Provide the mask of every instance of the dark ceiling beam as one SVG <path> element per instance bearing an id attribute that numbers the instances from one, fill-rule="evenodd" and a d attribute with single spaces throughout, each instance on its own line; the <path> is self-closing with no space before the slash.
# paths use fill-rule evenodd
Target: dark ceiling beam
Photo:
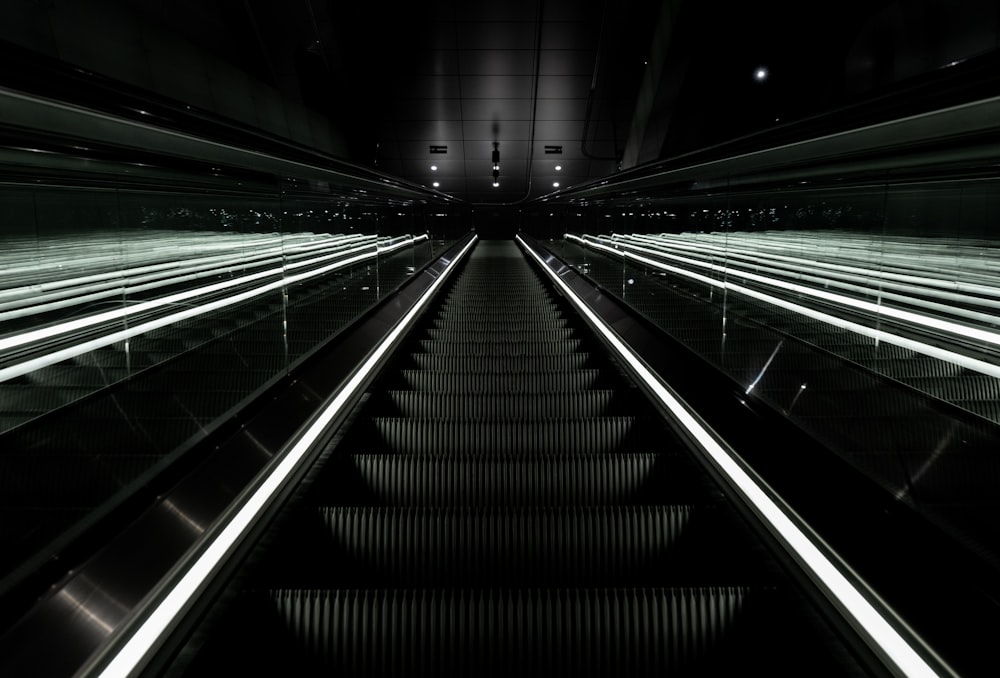
<path id="1" fill-rule="evenodd" d="M 669 68 L 668 55 L 683 0 L 663 0 L 649 52 L 647 66 L 639 91 L 627 140 L 620 164 L 620 169 L 627 169 L 643 163 L 657 160 L 669 127 L 670 115 L 670 105 L 677 95 L 680 82 L 674 69 Z"/>

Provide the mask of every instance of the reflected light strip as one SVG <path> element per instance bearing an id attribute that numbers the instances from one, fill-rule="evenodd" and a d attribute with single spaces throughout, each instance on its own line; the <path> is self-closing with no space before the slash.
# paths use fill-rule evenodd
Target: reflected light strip
<path id="1" fill-rule="evenodd" d="M 870 295 L 881 294 L 882 298 L 961 316 L 977 322 L 996 324 L 997 316 L 956 306 L 954 302 L 993 309 L 1000 309 L 1000 288 L 953 280 L 938 279 L 914 275 L 900 276 L 881 270 L 841 266 L 845 270 L 849 268 L 855 269 L 852 274 L 831 270 L 834 265 L 803 258 L 782 257 L 788 261 L 772 261 L 777 258 L 759 253 L 754 257 L 732 248 L 714 247 L 698 248 L 643 236 L 613 236 L 610 242 L 617 242 L 629 247 L 633 241 L 649 243 L 653 251 L 669 257 L 672 250 L 704 255 L 705 250 L 713 251 L 731 260 L 738 258 L 745 260 L 741 265 L 752 266 L 757 271 L 762 270 L 780 275 L 785 275 L 807 282 Z M 869 287 L 872 277 L 878 280 L 879 288 Z M 909 296 L 896 292 L 910 292 L 922 296 Z M 908 282 L 893 282 L 905 277 Z M 815 273 L 825 273 L 828 277 L 822 277 Z"/>
<path id="2" fill-rule="evenodd" d="M 381 250 L 344 259 L 323 267 L 283 278 L 252 289 L 143 323 L 31 359 L 0 369 L 0 382 L 5 381 L 135 336 L 194 317 L 230 306 L 307 279 L 328 273 L 340 268 L 390 252 L 426 238 L 426 233 L 409 240 L 400 242 Z M 274 269 L 238 279 L 191 290 L 134 306 L 10 337 L 0 343 L 0 350 L 24 344 L 20 339 L 30 334 L 35 342 L 93 324 L 87 321 L 98 316 L 103 322 L 119 319 L 143 310 L 148 310 L 170 303 L 176 303 L 181 295 L 187 298 L 206 294 L 261 278 L 280 274 L 283 269 Z M 359 249 L 369 250 L 370 245 Z"/>
<path id="3" fill-rule="evenodd" d="M 333 235 L 305 240 L 299 238 L 291 239 L 279 235 L 256 238 L 238 238 L 226 233 L 204 232 L 196 243 L 189 237 L 133 238 L 126 242 L 82 242 L 71 248 L 51 243 L 30 250 L 30 265 L 18 265 L 18 251 L 8 251 L 0 255 L 0 265 L 7 267 L 7 277 L 13 279 L 28 277 L 28 281 L 19 287 L 0 290 L 0 299 L 7 299 L 27 291 L 47 293 L 64 287 L 162 272 L 181 266 L 218 263 L 232 261 L 232 251 L 253 252 L 244 256 L 245 261 L 257 260 L 270 255 L 285 256 L 303 256 L 313 249 L 324 249 L 355 244 L 360 239 L 374 241 L 375 235 Z M 35 279 L 48 271 L 85 270 L 110 266 L 114 269 L 61 280 Z M 172 255 L 179 253 L 189 255 L 184 259 L 162 259 L 162 253 L 168 249 Z M 123 269 L 116 268 L 124 260 L 130 262 L 131 267 Z M 43 262 L 36 260 L 40 251 Z"/>
<path id="4" fill-rule="evenodd" d="M 816 545 L 757 481 L 747 473 L 744 469 L 685 405 L 640 360 L 636 355 L 522 239 L 516 238 L 579 311 L 606 340 L 663 405 L 672 413 L 676 420 L 697 442 L 716 468 L 728 478 L 747 503 L 817 583 L 841 608 L 857 630 L 897 670 L 906 676 L 934 676 L 938 675 L 890 622 Z"/>
<path id="5" fill-rule="evenodd" d="M 739 293 L 820 321 L 825 323 L 904 348 L 984 374 L 1000 378 L 1000 365 L 987 362 L 929 344 L 907 338 L 851 321 L 730 282 L 718 280 L 674 266 L 628 252 L 619 251 L 597 243 L 589 242 L 567 233 L 566 238 L 576 240 L 587 246 L 608 251 L 619 256 L 625 256 L 650 266 L 696 280 L 705 284 Z"/>
<path id="6" fill-rule="evenodd" d="M 780 340 L 775 348 L 756 377 L 748 387 L 745 392 L 748 396 L 763 377 L 773 361 L 783 344 L 784 339 Z"/>
<path id="7" fill-rule="evenodd" d="M 764 276 L 740 269 L 658 252 L 635 245 L 623 244 L 623 246 L 649 254 L 660 254 L 687 264 L 709 269 L 722 274 L 735 276 L 799 294 L 810 296 L 824 301 L 858 309 L 873 314 L 887 316 L 904 322 L 954 334 L 1000 346 L 1000 333 L 990 331 L 916 313 L 821 290 L 802 285 Z M 623 255 L 627 254 L 646 264 L 654 261 L 630 253 L 622 252 L 601 243 L 589 242 L 595 248 L 608 250 Z"/>
<path id="8" fill-rule="evenodd" d="M 411 324 L 447 276 L 443 271 L 427 289 L 416 303 L 372 352 L 362 365 L 337 393 L 241 507 L 210 542 L 198 558 L 166 593 L 156 607 L 145 619 L 99 674 L 103 678 L 127 676 L 140 667 L 165 633 L 235 546 L 322 435 L 327 427 L 379 363 L 398 337 L 408 330 Z M 448 265 L 447 271 L 452 270 L 479 238 L 474 235 L 471 240 Z"/>
<path id="9" fill-rule="evenodd" d="M 181 303 L 190 299 L 254 282 L 284 272 L 281 266 L 209 285 L 187 290 L 130 306 L 88 316 L 56 325 L 26 332 L 0 340 L 0 351 L 50 338 L 56 335 L 74 331 L 156 309 L 165 306 Z M 346 250 L 341 253 L 347 255 L 370 249 L 370 245 Z"/>
<path id="10" fill-rule="evenodd" d="M 308 249 L 297 246 L 282 253 L 279 248 L 272 247 L 256 252 L 254 256 L 218 256 L 173 261 L 151 266 L 53 281 L 0 291 L 0 297 L 6 296 L 14 300 L 0 304 L 0 315 L 0 322 L 81 305 L 85 303 L 130 294 L 144 292 L 213 276 L 230 274 L 234 265 L 246 270 L 274 264 L 283 265 L 285 269 L 300 268 L 343 256 L 349 253 L 362 251 L 366 247 L 378 247 L 374 235 L 363 247 L 348 248 L 353 242 L 332 241 L 320 247 L 310 245 Z M 310 257 L 304 261 L 287 262 L 289 259 Z M 318 257 L 316 250 L 322 250 Z"/>

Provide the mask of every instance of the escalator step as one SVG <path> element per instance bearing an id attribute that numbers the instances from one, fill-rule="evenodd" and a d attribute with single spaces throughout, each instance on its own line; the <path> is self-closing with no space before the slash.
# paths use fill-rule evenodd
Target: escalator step
<path id="1" fill-rule="evenodd" d="M 679 556 L 673 547 L 689 527 L 692 506 L 440 508 L 388 507 L 324 507 L 319 509 L 329 533 L 349 558 L 362 563 L 364 571 L 398 585 L 442 586 L 469 585 L 606 585 L 610 581 L 627 581 L 634 585 L 636 577 L 661 576 L 663 567 Z"/>
<path id="2" fill-rule="evenodd" d="M 479 329 L 473 325 L 462 329 L 444 329 L 428 328 L 423 331 L 431 339 L 459 342 L 465 342 L 488 346 L 505 345 L 511 341 L 511 332 L 504 332 L 502 336 L 497 337 L 497 333 Z M 575 332 L 573 327 L 556 329 L 546 329 L 530 328 L 521 330 L 517 334 L 517 341 L 535 343 L 556 342 L 572 338 Z"/>
<path id="3" fill-rule="evenodd" d="M 548 298 L 529 300 L 501 300 L 491 303 L 491 295 L 484 292 L 478 292 L 462 299 L 449 302 L 437 309 L 436 314 L 438 318 L 455 317 L 471 317 L 490 320 L 500 320 L 511 317 L 518 317 L 559 318 L 563 317 L 559 306 Z"/>
<path id="4" fill-rule="evenodd" d="M 472 330 L 480 328 L 485 328 L 496 336 L 501 336 L 508 332 L 518 332 L 534 330 L 556 330 L 566 328 L 568 324 L 568 320 L 564 318 L 554 318 L 550 316 L 530 317 L 520 317 L 508 315 L 494 318 L 482 318 L 465 315 L 459 315 L 446 318 L 437 318 L 432 321 L 434 328 L 439 329 Z"/>
<path id="5" fill-rule="evenodd" d="M 422 352 L 428 354 L 438 354 L 452 356 L 479 356 L 483 355 L 498 356 L 516 356 L 527 355 L 570 354 L 578 351 L 582 342 L 578 339 L 556 340 L 541 338 L 533 340 L 522 340 L 515 342 L 506 341 L 489 343 L 481 341 L 446 341 L 440 338 L 433 340 L 420 340 L 419 345 Z"/>
<path id="6" fill-rule="evenodd" d="M 529 590 L 276 590 L 269 593 L 272 605 L 299 648 L 325 669 L 352 675 L 547 675 L 599 675 L 642 676 L 684 671 L 707 670 L 713 659 L 726 656 L 732 628 L 750 597 L 768 597 L 769 591 L 735 587 L 706 588 Z"/>
<path id="7" fill-rule="evenodd" d="M 550 453 L 580 451 L 595 453 L 606 453 L 621 449 L 635 421 L 635 417 L 605 417 L 597 419 L 572 419 L 493 421 L 375 417 L 373 422 L 391 451 L 407 454 L 435 452 L 447 453 L 468 451 L 495 452 L 514 450 L 530 453 Z"/>
<path id="8" fill-rule="evenodd" d="M 402 370 L 401 374 L 408 387 L 414 390 L 433 392 L 482 393 L 555 393 L 593 389 L 597 383 L 600 376 L 599 369 L 586 369 L 571 372 L 553 373 L 492 374 L 478 375 L 461 372 L 442 372 L 418 370 Z"/>
<path id="9" fill-rule="evenodd" d="M 410 356 L 420 369 L 449 372 L 463 372 L 474 375 L 495 373 L 504 374 L 534 372 L 559 372 L 583 369 L 591 359 L 590 353 L 576 352 L 571 354 L 541 355 L 446 355 L 426 353 L 415 353 Z"/>
<path id="10" fill-rule="evenodd" d="M 616 392 L 609 390 L 591 390 L 563 394 L 557 398 L 543 397 L 539 394 L 497 395 L 438 393 L 414 391 L 390 391 L 389 396 L 404 417 L 449 417 L 459 419 L 500 419 L 551 418 L 555 417 L 576 418 L 598 417 L 605 414 Z"/>
<path id="11" fill-rule="evenodd" d="M 597 455 L 574 453 L 553 455 L 441 454 L 398 455 L 365 453 L 350 455 L 348 464 L 350 473 L 342 473 L 343 478 L 350 479 L 355 473 L 359 484 L 380 503 L 421 506 L 474 505 L 602 505 L 632 502 L 641 496 L 655 468 L 665 468 L 668 476 L 675 455 L 668 454 L 617 452 Z"/>

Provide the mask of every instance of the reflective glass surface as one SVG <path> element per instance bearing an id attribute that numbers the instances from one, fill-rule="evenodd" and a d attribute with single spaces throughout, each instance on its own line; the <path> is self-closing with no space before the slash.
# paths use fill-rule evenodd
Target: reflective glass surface
<path id="1" fill-rule="evenodd" d="M 831 186 L 795 185 L 772 190 L 720 192 L 702 196 L 645 196 L 586 205 L 557 206 L 528 220 L 525 230 L 547 240 L 562 257 L 737 382 L 745 397 L 763 401 L 830 447 L 882 487 L 993 562 L 1000 562 L 1000 494 L 1000 457 L 997 453 L 1000 436 L 1000 244 L 994 229 L 1000 214 L 1000 181 L 994 178 L 934 178 L 906 182 Z"/>
<path id="2" fill-rule="evenodd" d="M 378 203 L 363 207 L 331 189 L 309 193 L 261 189 L 194 191 L 11 184 L 0 188 L 0 210 L 5 228 L 0 239 L 0 510 L 0 589 L 34 566 L 125 500 L 238 410 L 432 260 L 458 234 L 453 227 L 439 229 L 423 205 Z"/>

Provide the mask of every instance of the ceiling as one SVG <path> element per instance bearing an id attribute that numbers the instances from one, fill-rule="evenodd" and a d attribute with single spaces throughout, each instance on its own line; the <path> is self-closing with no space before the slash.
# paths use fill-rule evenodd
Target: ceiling
<path id="1" fill-rule="evenodd" d="M 1000 11 L 995 0 L 838 0 L 834 2 L 711 0 L 444 0 L 402 3 L 313 0 L 257 3 L 246 0 L 130 0 L 168 28 L 182 34 L 337 122 L 347 139 L 349 159 L 472 203 L 518 203 L 602 177 L 638 163 L 671 157 L 805 118 L 879 92 L 880 88 L 1000 46 Z M 499 187 L 493 187 L 492 158 L 495 143 L 500 156 Z M 769 70 L 766 80 L 753 77 L 762 65 Z"/>
<path id="2" fill-rule="evenodd" d="M 355 115 L 345 120 L 356 136 L 353 150 L 356 160 L 429 187 L 473 203 L 517 203 L 589 179 L 614 173 L 624 149 L 659 1 L 513 0 L 486 4 L 436 0 L 387 15 L 372 16 L 372 7 L 339 8 L 341 20 L 333 24 L 336 65 L 344 91 L 350 92 Z M 498 186 L 494 186 L 492 155 L 495 148 L 500 156 Z"/>

